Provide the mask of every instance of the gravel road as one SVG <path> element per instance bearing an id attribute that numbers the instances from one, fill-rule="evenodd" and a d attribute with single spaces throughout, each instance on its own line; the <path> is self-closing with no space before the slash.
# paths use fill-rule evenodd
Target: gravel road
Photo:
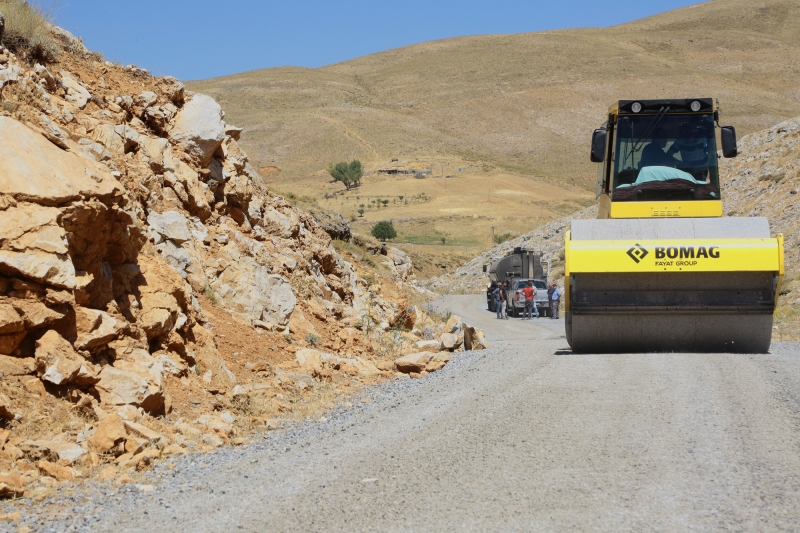
<path id="1" fill-rule="evenodd" d="M 144 494 L 131 486 L 116 490 L 106 483 L 47 503 L 64 507 L 63 518 L 28 522 L 35 530 L 150 531 L 498 531 L 800 531 L 800 344 L 775 344 L 769 355 L 701 354 L 572 355 L 565 340 L 562 320 L 498 321 L 484 309 L 481 296 L 451 296 L 441 303 L 487 331 L 490 350 L 461 354 L 443 370 L 419 380 L 401 379 L 368 390 L 364 396 L 372 401 L 337 410 L 324 422 L 305 422 L 282 432 L 273 432 L 249 446 L 180 459 L 175 469 L 158 468 L 150 477 L 155 491 Z"/>

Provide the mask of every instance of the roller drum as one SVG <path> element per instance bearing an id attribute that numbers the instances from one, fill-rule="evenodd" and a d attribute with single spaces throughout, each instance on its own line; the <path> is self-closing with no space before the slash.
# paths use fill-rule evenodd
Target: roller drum
<path id="1" fill-rule="evenodd" d="M 570 273 L 570 309 L 565 314 L 567 340 L 574 351 L 588 353 L 661 352 L 713 352 L 766 353 L 770 346 L 774 313 L 776 278 L 772 272 L 751 272 L 745 270 L 732 272 Z M 575 241 L 641 239 L 673 240 L 678 243 L 687 239 L 770 238 L 769 225 L 764 218 L 724 218 L 720 219 L 648 219 L 573 221 L 571 239 Z"/>

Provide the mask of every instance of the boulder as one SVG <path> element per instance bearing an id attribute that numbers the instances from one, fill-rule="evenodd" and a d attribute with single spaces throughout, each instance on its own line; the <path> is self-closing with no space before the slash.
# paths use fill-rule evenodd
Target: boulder
<path id="1" fill-rule="evenodd" d="M 177 142 L 204 167 L 208 166 L 212 159 L 214 152 L 218 149 L 225 137 L 225 125 L 222 119 L 223 115 L 221 106 L 211 97 L 203 94 L 196 94 L 191 100 L 184 105 L 180 112 L 176 115 L 170 135 Z"/>
<path id="2" fill-rule="evenodd" d="M 60 72 L 61 80 L 61 84 L 64 88 L 66 92 L 66 100 L 75 104 L 78 108 L 83 109 L 91 98 L 91 95 L 87 89 L 77 80 L 71 76 L 71 74 L 63 70 Z"/>
<path id="3" fill-rule="evenodd" d="M 6 303 L 0 303 L 0 334 L 5 335 L 5 334 L 22 332 L 25 328 L 25 323 L 23 319 L 13 306 Z"/>
<path id="4" fill-rule="evenodd" d="M 4 420 L 13 420 L 15 417 L 14 408 L 10 399 L 4 394 L 0 392 L 0 417 Z"/>
<path id="5" fill-rule="evenodd" d="M 461 346 L 463 340 L 460 335 L 457 335 L 453 333 L 443 333 L 440 337 L 441 344 L 444 350 L 453 351 Z"/>
<path id="6" fill-rule="evenodd" d="M 267 233 L 287 239 L 293 238 L 299 231 L 299 220 L 293 211 L 288 216 L 283 213 L 268 205 L 264 210 L 262 219 L 259 223 Z"/>
<path id="7" fill-rule="evenodd" d="M 36 342 L 36 369 L 41 379 L 55 385 L 74 383 L 80 386 L 89 386 L 98 382 L 97 368 L 76 352 L 70 343 L 54 330 L 50 330 Z"/>
<path id="8" fill-rule="evenodd" d="M 127 435 L 123 419 L 114 413 L 105 418 L 98 424 L 93 433 L 86 441 L 88 447 L 93 451 L 100 453 L 105 453 L 125 439 Z"/>
<path id="9" fill-rule="evenodd" d="M 418 373 L 426 369 L 427 364 L 437 355 L 431 352 L 424 351 L 406 355 L 393 361 L 397 370 L 404 373 L 409 373 L 414 372 Z"/>
<path id="10" fill-rule="evenodd" d="M 73 346 L 78 349 L 91 351 L 106 345 L 117 337 L 121 328 L 119 321 L 103 311 L 79 307 L 76 311 L 76 323 L 78 336 Z"/>
<path id="11" fill-rule="evenodd" d="M 164 238 L 172 241 L 178 244 L 189 241 L 192 237 L 187 220 L 181 212 L 173 211 L 168 211 L 162 214 L 152 212 L 148 215 L 147 220 L 151 228 Z"/>
<path id="12" fill-rule="evenodd" d="M 100 395 L 101 403 L 105 405 L 122 405 L 129 404 L 139 407 L 150 413 L 156 413 L 164 407 L 163 366 L 145 350 L 139 349 L 134 349 L 131 354 L 127 354 L 126 359 L 114 361 L 114 366 L 105 366 L 99 374 L 99 382 L 94 386 Z"/>
<path id="13" fill-rule="evenodd" d="M 16 198 L 47 205 L 55 205 L 85 197 L 110 197 L 122 194 L 121 186 L 105 166 L 72 153 L 61 150 L 46 139 L 23 124 L 8 117 L 0 116 L 0 192 Z M 18 179 L 22 175 L 26 179 Z"/>
<path id="14" fill-rule="evenodd" d="M 464 323 L 463 325 L 464 341 L 464 346 L 466 350 L 482 350 L 488 348 L 488 345 L 485 339 L 484 331 Z"/>
<path id="15" fill-rule="evenodd" d="M 297 302 L 289 282 L 281 276 L 269 273 L 267 268 L 258 264 L 251 257 L 241 256 L 237 264 L 232 264 L 212 283 L 212 287 L 228 309 L 246 316 L 253 320 L 257 320 L 284 328 L 288 324 Z"/>
<path id="16" fill-rule="evenodd" d="M 74 265 L 68 257 L 34 250 L 25 253 L 21 253 L 4 250 L 0 250 L 0 273 L 17 274 L 55 287 L 67 289 L 75 289 L 77 285 Z M 3 180 L 2 174 L 0 174 L 0 188 Z M 0 167 L 2 167 L 2 161 L 0 161 Z"/>
<path id="17" fill-rule="evenodd" d="M 344 218 L 341 214 L 334 212 L 321 211 L 317 210 L 313 210 L 309 212 L 311 213 L 317 223 L 331 238 L 349 242 L 352 236 L 350 224 Z"/>
<path id="18" fill-rule="evenodd" d="M 443 332 L 446 333 L 458 334 L 462 326 L 462 319 L 457 315 L 451 315 L 444 327 Z"/>
<path id="19" fill-rule="evenodd" d="M 396 279 L 400 281 L 407 281 L 413 276 L 413 264 L 411 258 L 406 253 L 399 249 L 395 248 L 386 248 L 386 258 L 384 261 L 392 271 Z"/>
<path id="20" fill-rule="evenodd" d="M 75 478 L 75 474 L 72 468 L 67 466 L 45 460 L 41 460 L 36 463 L 37 468 L 43 475 L 51 477 L 59 481 L 72 480 Z"/>
<path id="21" fill-rule="evenodd" d="M 20 345 L 26 336 L 26 332 L 22 332 L 0 335 L 0 354 L 7 355 L 11 355 Z"/>
<path id="22" fill-rule="evenodd" d="M 24 362 L 30 361 L 30 359 L 22 359 L 5 355 L 0 355 L 0 373 L 4 376 L 22 376 L 30 373 L 27 369 L 23 367 Z"/>
<path id="23" fill-rule="evenodd" d="M 437 371 L 444 367 L 448 362 L 453 361 L 445 352 L 441 352 L 434 355 L 426 365 L 424 369 L 428 372 L 432 372 Z"/>
<path id="24" fill-rule="evenodd" d="M 67 142 L 69 137 L 51 120 L 47 117 L 41 114 L 40 118 L 40 122 L 42 126 L 44 137 L 60 148 L 65 149 L 69 149 Z"/>
<path id="25" fill-rule="evenodd" d="M 314 349 L 307 348 L 303 348 L 296 351 L 295 356 L 295 361 L 302 371 L 311 374 L 313 374 L 322 370 L 323 355 L 328 355 L 329 358 L 334 357 Z"/>
<path id="26" fill-rule="evenodd" d="M 12 471 L 8 472 L 0 472 L 0 498 L 16 498 L 24 496 L 27 490 L 26 485 L 23 481 L 21 475 L 16 471 Z"/>
<path id="27" fill-rule="evenodd" d="M 442 349 L 442 342 L 439 340 L 420 340 L 415 343 L 415 345 L 420 351 L 437 352 Z"/>

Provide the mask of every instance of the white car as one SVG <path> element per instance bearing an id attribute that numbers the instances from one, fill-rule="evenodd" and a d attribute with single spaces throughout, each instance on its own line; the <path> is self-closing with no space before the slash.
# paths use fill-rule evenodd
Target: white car
<path id="1" fill-rule="evenodd" d="M 539 312 L 539 315 L 545 317 L 550 316 L 550 304 L 548 298 L 546 281 L 540 280 L 523 278 L 514 281 L 513 290 L 508 291 L 508 298 L 507 311 L 508 315 L 517 317 L 523 315 L 525 304 L 523 297 L 522 290 L 527 287 L 529 281 L 533 281 L 537 293 L 535 297 L 535 302 Z"/>

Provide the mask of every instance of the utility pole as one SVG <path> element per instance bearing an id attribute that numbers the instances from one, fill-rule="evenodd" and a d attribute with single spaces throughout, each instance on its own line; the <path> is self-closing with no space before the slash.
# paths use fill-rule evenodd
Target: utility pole
<path id="1" fill-rule="evenodd" d="M 495 228 L 496 227 L 492 226 L 492 244 L 494 244 L 495 240 Z"/>

